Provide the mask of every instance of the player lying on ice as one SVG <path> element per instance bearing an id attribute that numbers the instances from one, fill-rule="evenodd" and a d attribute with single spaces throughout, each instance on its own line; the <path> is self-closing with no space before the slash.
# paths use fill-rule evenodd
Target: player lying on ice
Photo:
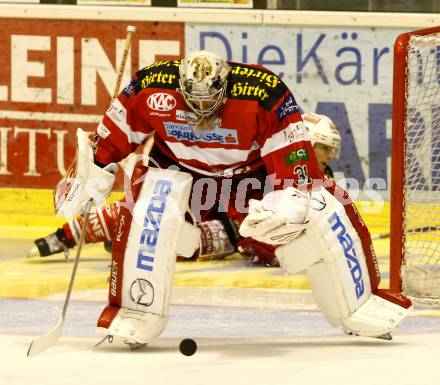
<path id="1" fill-rule="evenodd" d="M 57 186 L 55 201 L 57 213 L 69 217 L 78 215 L 91 197 L 97 205 L 103 205 L 114 181 L 115 164 L 132 152 L 154 132 L 154 142 L 148 167 L 136 167 L 129 190 L 125 190 L 125 201 L 121 203 L 118 223 L 113 245 L 108 305 L 99 317 L 98 325 L 110 337 L 132 344 L 146 344 L 161 334 L 166 325 L 176 256 L 191 257 L 199 246 L 200 231 L 191 221 L 191 215 L 199 222 L 206 220 L 213 211 L 225 212 L 228 217 L 240 223 L 239 233 L 243 236 L 276 247 L 275 253 L 282 268 L 291 274 L 307 269 L 314 299 L 330 324 L 359 335 L 378 337 L 386 335 L 399 325 L 412 308 L 410 300 L 400 294 L 378 289 L 380 275 L 369 233 L 348 195 L 320 170 L 295 99 L 284 83 L 273 73 L 261 66 L 228 62 L 210 52 L 200 51 L 190 54 L 181 61 L 161 61 L 140 70 L 107 111 L 92 140 L 79 129 L 77 156 L 68 176 Z"/>
<path id="2" fill-rule="evenodd" d="M 243 238 L 238 236 L 236 222 L 232 223 L 224 213 L 213 212 L 210 216 L 211 220 L 198 223 L 202 235 L 201 249 L 194 254 L 191 260 L 207 260 L 222 258 L 233 253 L 237 250 L 254 263 L 270 266 L 279 266 L 275 253 L 275 246 L 258 242 L 252 238 Z M 318 164 L 318 168 L 329 177 L 333 178 L 333 172 L 329 165 L 332 160 L 339 157 L 341 140 L 339 132 L 332 120 L 326 116 L 313 113 L 304 113 L 302 117 L 311 140 Z M 45 237 L 37 239 L 28 254 L 28 258 L 45 257 L 64 251 L 67 258 L 68 251 L 78 243 L 83 225 L 83 216 L 78 216 L 64 224 L 53 233 Z M 115 235 L 119 213 L 120 201 L 115 201 L 103 207 L 94 207 L 90 215 L 85 237 L 85 243 L 94 243 L 103 242 L 107 251 L 111 252 L 111 242 Z M 129 172 L 130 167 L 125 167 L 124 172 Z M 178 257 L 178 261 L 186 259 Z M 141 163 L 136 167 L 143 167 Z"/>

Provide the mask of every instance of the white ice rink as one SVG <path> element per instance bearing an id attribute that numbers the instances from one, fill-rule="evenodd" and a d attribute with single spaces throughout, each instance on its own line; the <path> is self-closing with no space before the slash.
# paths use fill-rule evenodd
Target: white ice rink
<path id="1" fill-rule="evenodd" d="M 346 336 L 340 330 L 331 328 L 314 306 L 309 292 L 262 289 L 175 288 L 170 320 L 164 335 L 149 346 L 132 352 L 123 344 L 115 343 L 93 348 L 100 336 L 94 327 L 98 315 L 105 304 L 105 291 L 100 290 L 75 293 L 67 317 L 63 335 L 55 347 L 36 357 L 26 358 L 26 352 L 31 340 L 52 328 L 56 323 L 62 307 L 63 294 L 42 300 L 0 299 L 1 366 L 0 384 L 35 385 L 91 384 L 218 385 L 234 384 L 267 385 L 301 384 L 412 385 L 439 384 L 437 364 L 440 360 L 440 325 L 437 309 L 417 309 L 395 333 L 393 341 Z M 198 344 L 198 352 L 189 358 L 177 351 L 180 340 L 187 337 L 194 338 Z"/>
<path id="2" fill-rule="evenodd" d="M 71 265 L 63 262 L 62 255 L 34 261 L 23 260 L 32 241 L 7 239 L 5 235 L 0 241 L 0 285 L 3 293 L 0 297 L 0 385 L 181 385 L 287 385 L 428 385 L 440 383 L 437 366 L 440 361 L 440 308 L 418 307 L 393 334 L 393 341 L 347 336 L 341 330 L 330 327 L 316 307 L 309 290 L 255 288 L 256 283 L 269 281 L 281 287 L 284 281 L 299 287 L 305 278 L 300 275 L 291 281 L 277 269 L 251 267 L 241 260 L 210 262 L 180 263 L 177 269 L 178 285 L 174 287 L 169 322 L 163 335 L 148 347 L 132 352 L 124 344 L 112 343 L 93 349 L 102 336 L 95 328 L 97 318 L 106 303 L 107 289 L 86 289 L 87 284 L 98 281 L 103 288 L 108 272 L 108 257 L 103 252 L 101 244 L 87 247 L 81 260 L 75 287 L 73 291 L 62 336 L 55 347 L 35 357 L 25 357 L 30 341 L 54 327 L 61 313 Z M 200 347 L 194 356 L 186 357 L 179 352 L 178 346 L 182 338 L 194 338 Z M 57 289 L 42 297 L 39 290 L 53 284 Z M 220 281 L 224 287 L 203 287 L 202 282 Z M 232 287 L 238 282 L 249 284 L 249 288 Z M 13 293 L 22 294 L 25 288 L 27 296 L 18 299 Z M 379 253 L 379 262 L 388 260 Z"/>

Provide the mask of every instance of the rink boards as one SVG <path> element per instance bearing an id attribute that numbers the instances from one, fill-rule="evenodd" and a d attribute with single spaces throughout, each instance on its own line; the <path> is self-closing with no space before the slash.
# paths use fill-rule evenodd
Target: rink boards
<path id="1" fill-rule="evenodd" d="M 0 189 L 0 213 L 2 217 L 0 228 L 0 270 L 2 278 L 0 282 L 0 297 L 31 298 L 46 297 L 66 290 L 71 269 L 71 263 L 66 263 L 62 253 L 46 258 L 27 260 L 26 255 L 34 239 L 44 236 L 52 232 L 64 221 L 53 216 L 51 190 L 33 189 Z M 174 281 L 174 285 L 180 287 L 264 288 L 309 290 L 309 283 L 305 274 L 285 275 L 280 269 L 252 265 L 237 254 L 221 260 L 207 261 L 190 261 L 178 262 Z M 100 244 L 84 246 L 79 270 L 74 288 L 81 290 L 106 288 L 109 271 L 110 256 Z M 360 202 L 358 206 L 372 234 L 387 232 L 389 206 L 385 202 L 383 208 L 375 207 L 370 203 Z M 383 279 L 382 286 L 388 287 L 388 273 L 389 239 L 374 240 Z M 115 193 L 111 199 L 118 199 L 121 194 Z M 75 255 L 74 249 L 69 258 L 73 259 Z"/>

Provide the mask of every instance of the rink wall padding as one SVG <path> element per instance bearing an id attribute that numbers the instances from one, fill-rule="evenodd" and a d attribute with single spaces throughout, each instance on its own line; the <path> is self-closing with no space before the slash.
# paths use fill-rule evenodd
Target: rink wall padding
<path id="1" fill-rule="evenodd" d="M 29 228 L 48 227 L 56 227 L 62 224 L 65 220 L 54 215 L 52 189 L 46 189 L 6 188 L 4 187 L 0 189 L 0 227 L 5 227 L 20 226 Z M 389 231 L 389 202 L 376 202 L 358 201 L 355 202 L 358 209 L 372 234 L 385 233 Z M 108 201 L 113 201 L 122 198 L 123 194 L 120 192 L 112 192 Z"/>
<path id="2" fill-rule="evenodd" d="M 48 189 L 26 189 L 0 188 L 0 297 L 36 298 L 49 296 L 65 292 L 71 269 L 71 263 L 65 263 L 63 253 L 46 258 L 27 260 L 26 253 L 33 244 L 33 240 L 54 231 L 64 220 L 53 216 L 52 191 Z M 286 275 L 278 268 L 270 268 L 252 265 L 237 254 L 221 260 L 186 262 L 178 262 L 174 282 L 174 286 L 197 287 L 253 288 L 309 290 L 308 279 L 304 273 L 291 276 Z M 83 249 L 80 266 L 75 285 L 76 290 L 106 289 L 109 272 L 110 255 L 105 251 L 101 243 L 96 245 L 86 245 Z M 386 202 L 381 209 L 374 213 L 367 211 L 368 206 L 371 210 L 371 203 L 358 201 L 357 205 L 372 233 L 386 232 L 389 218 L 389 206 Z M 387 288 L 388 282 L 387 276 L 388 266 L 389 244 L 388 239 L 374 240 L 374 244 L 383 276 L 382 286 Z M 113 193 L 110 200 L 122 198 L 120 193 Z"/>
<path id="3" fill-rule="evenodd" d="M 0 228 L 16 227 L 31 228 L 55 228 L 63 224 L 67 220 L 55 216 L 53 201 L 53 192 L 49 189 L 2 188 L 0 189 Z M 115 192 L 111 194 L 108 201 L 111 201 L 122 198 L 122 193 Z M 1 235 L 4 236 L 6 234 L 2 231 Z M 24 233 L 23 238 L 28 237 Z"/>
<path id="4" fill-rule="evenodd" d="M 440 25 L 440 15 L 399 13 L 292 11 L 168 8 L 117 6 L 94 6 L 43 4 L 0 4 L 0 46 L 2 50 L 0 63 L 0 187 L 29 188 L 52 188 L 64 173 L 74 155 L 76 128 L 93 131 L 108 107 L 123 50 L 127 24 L 135 26 L 136 30 L 122 80 L 122 87 L 127 84 L 136 70 L 155 61 L 177 59 L 194 50 L 205 49 L 213 51 L 232 61 L 256 63 L 269 67 L 291 88 L 300 107 L 307 112 L 316 112 L 330 116 L 339 128 L 342 136 L 341 157 L 332 164 L 338 178 L 353 178 L 365 195 L 374 183 L 377 188 L 373 191 L 387 198 L 390 175 L 389 161 L 391 140 L 388 128 L 391 117 L 392 68 L 392 49 L 396 35 L 412 29 Z M 359 196 L 353 199 L 367 199 L 371 197 Z"/>

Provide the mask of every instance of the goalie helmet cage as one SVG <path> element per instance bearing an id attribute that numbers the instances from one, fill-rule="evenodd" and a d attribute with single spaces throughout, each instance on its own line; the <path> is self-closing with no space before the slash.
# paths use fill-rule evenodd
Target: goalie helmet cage
<path id="1" fill-rule="evenodd" d="M 401 292 L 418 301 L 426 303 L 440 304 L 440 117 L 440 27 L 436 27 L 403 34 L 396 39 L 394 51 L 392 137 L 391 219 L 390 264 L 390 289 L 396 292 Z"/>

